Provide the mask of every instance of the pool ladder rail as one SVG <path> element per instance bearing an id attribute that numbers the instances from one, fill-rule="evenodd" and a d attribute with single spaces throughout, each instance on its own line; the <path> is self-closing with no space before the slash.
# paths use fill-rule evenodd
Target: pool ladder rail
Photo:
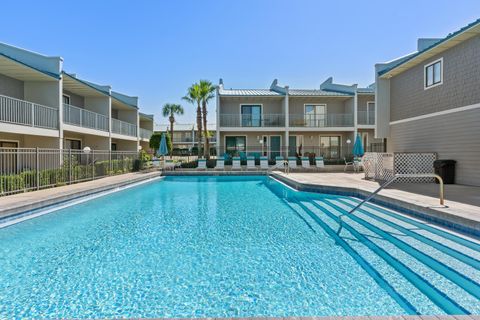
<path id="1" fill-rule="evenodd" d="M 397 174 L 385 183 L 382 185 L 366 198 L 363 200 L 356 206 L 350 210 L 347 214 L 351 214 L 361 207 L 363 205 L 368 202 L 377 195 L 380 191 L 388 186 L 392 183 L 399 178 L 436 178 L 439 182 L 439 197 L 440 205 L 444 207 L 444 183 L 442 177 L 436 174 L 432 173 L 431 174 L 427 173 L 428 174 Z"/>

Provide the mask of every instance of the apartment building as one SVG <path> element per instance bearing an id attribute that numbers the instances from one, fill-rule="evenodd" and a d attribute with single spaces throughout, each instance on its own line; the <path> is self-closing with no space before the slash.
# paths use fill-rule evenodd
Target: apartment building
<path id="1" fill-rule="evenodd" d="M 243 152 L 247 154 L 261 154 L 273 158 L 278 155 L 297 156 L 310 154 L 321 155 L 328 159 L 341 159 L 351 154 L 355 137 L 360 134 L 366 150 L 383 150 L 383 140 L 375 139 L 375 91 L 373 86 L 361 88 L 356 85 L 345 85 L 334 83 L 331 76 L 316 89 L 295 89 L 279 85 L 275 79 L 269 88 L 257 89 L 226 89 L 221 79 L 217 91 L 217 153 L 237 154 Z"/>
<path id="2" fill-rule="evenodd" d="M 172 142 L 173 148 L 175 152 L 190 152 L 193 148 L 197 147 L 197 134 L 198 130 L 196 124 L 186 124 L 174 123 L 174 130 Z M 209 140 L 211 148 L 216 148 L 216 124 L 207 123 L 207 129 L 210 135 Z M 170 124 L 157 124 L 155 128 L 155 132 L 170 132 Z"/>
<path id="3" fill-rule="evenodd" d="M 110 86 L 97 84 L 81 79 L 74 74 L 68 73 L 63 69 L 63 59 L 59 57 L 50 57 L 8 45 L 0 43 L 0 147 L 36 147 L 62 149 L 82 149 L 86 147 L 99 150 L 115 150 L 134 151 L 148 147 L 148 140 L 153 130 L 153 116 L 140 113 L 138 109 L 138 98 L 129 96 L 113 91 Z"/>
<path id="4" fill-rule="evenodd" d="M 388 152 L 437 152 L 439 159 L 456 159 L 456 183 L 480 186 L 479 158 L 480 154 L 480 19 L 441 39 L 418 39 L 417 51 L 389 62 L 375 65 L 376 77 L 376 133 L 378 138 L 387 138 Z"/>

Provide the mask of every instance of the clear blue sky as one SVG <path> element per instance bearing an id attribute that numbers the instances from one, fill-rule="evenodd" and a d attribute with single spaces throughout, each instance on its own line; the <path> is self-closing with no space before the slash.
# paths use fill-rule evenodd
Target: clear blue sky
<path id="1" fill-rule="evenodd" d="M 299 88 L 316 88 L 330 75 L 339 83 L 367 85 L 374 81 L 373 65 L 414 51 L 417 37 L 443 37 L 480 17 L 480 0 L 384 1 L 257 0 L 219 1 L 198 0 L 144 1 L 3 1 L 0 23 L 0 41 L 49 55 L 63 56 L 65 69 L 85 79 L 102 84 L 110 84 L 115 90 L 140 97 L 142 111 L 155 114 L 157 123 L 166 123 L 159 111 L 165 102 L 182 102 L 187 113 L 177 121 L 181 123 L 194 122 L 194 108 L 180 100 L 190 84 L 200 79 L 208 79 L 215 83 L 222 77 L 227 88 L 234 87 L 259 88 L 268 87 L 274 78 L 278 78 L 280 83 Z M 210 120 L 215 120 L 214 101 L 210 107 Z"/>

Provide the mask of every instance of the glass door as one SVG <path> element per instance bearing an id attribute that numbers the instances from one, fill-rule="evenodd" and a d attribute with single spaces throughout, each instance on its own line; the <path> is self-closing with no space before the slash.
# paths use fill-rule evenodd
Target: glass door
<path id="1" fill-rule="evenodd" d="M 318 105 L 305 105 L 305 126 L 310 127 L 324 127 L 328 124 L 326 123 L 327 111 L 326 106 L 325 104 L 322 104 Z"/>
<path id="2" fill-rule="evenodd" d="M 323 157 L 330 159 L 336 159 L 340 158 L 341 151 L 340 148 L 340 136 L 324 136 L 320 137 L 320 145 L 321 149 L 320 152 Z"/>
<path id="3" fill-rule="evenodd" d="M 288 156 L 296 156 L 297 154 L 297 137 L 295 136 L 289 136 L 289 149 Z"/>
<path id="4" fill-rule="evenodd" d="M 261 110 L 261 106 L 259 105 L 243 105 L 242 104 L 241 109 L 242 127 L 260 127 L 261 125 L 261 117 L 262 119 Z"/>
<path id="5" fill-rule="evenodd" d="M 276 159 L 274 158 L 281 155 L 281 136 L 270 136 L 270 159 Z"/>

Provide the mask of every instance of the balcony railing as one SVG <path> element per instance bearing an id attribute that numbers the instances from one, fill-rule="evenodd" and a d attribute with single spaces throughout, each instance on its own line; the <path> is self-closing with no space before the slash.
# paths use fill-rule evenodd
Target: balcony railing
<path id="1" fill-rule="evenodd" d="M 136 137 L 137 135 L 137 126 L 133 124 L 129 123 L 116 119 L 111 118 L 112 128 L 112 133 L 114 133 L 131 136 Z"/>
<path id="2" fill-rule="evenodd" d="M 353 114 L 289 114 L 289 123 L 291 127 L 313 127 L 317 128 L 328 127 L 353 127 Z"/>
<path id="3" fill-rule="evenodd" d="M 77 126 L 99 130 L 104 131 L 109 131 L 108 117 L 104 115 L 87 110 L 68 104 L 63 105 L 64 110 L 63 119 L 64 123 Z"/>
<path id="4" fill-rule="evenodd" d="M 141 128 L 140 129 L 139 134 L 140 138 L 145 139 L 150 139 L 151 135 L 152 137 L 153 131 L 147 129 Z"/>
<path id="5" fill-rule="evenodd" d="M 51 129 L 58 129 L 58 120 L 59 114 L 57 108 L 50 107 L 14 98 L 6 96 L 0 95 L 0 122 L 3 122 L 21 125 Z"/>
<path id="6" fill-rule="evenodd" d="M 358 124 L 363 125 L 375 125 L 375 113 L 373 112 L 362 111 L 358 111 L 357 118 Z"/>
<path id="7" fill-rule="evenodd" d="M 274 114 L 252 115 L 230 114 L 220 114 L 220 126 L 225 127 L 285 127 L 285 114 Z"/>

